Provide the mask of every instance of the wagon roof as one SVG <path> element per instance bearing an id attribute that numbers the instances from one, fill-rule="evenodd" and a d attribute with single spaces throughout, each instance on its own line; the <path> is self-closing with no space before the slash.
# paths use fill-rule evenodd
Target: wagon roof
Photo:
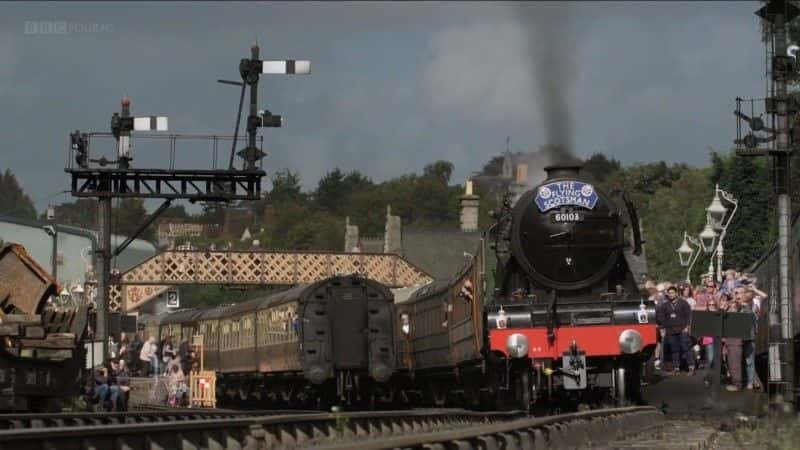
<path id="1" fill-rule="evenodd" d="M 181 310 L 169 313 L 161 322 L 161 325 L 166 325 L 178 323 L 191 322 L 196 322 L 202 311 L 196 308 Z"/>

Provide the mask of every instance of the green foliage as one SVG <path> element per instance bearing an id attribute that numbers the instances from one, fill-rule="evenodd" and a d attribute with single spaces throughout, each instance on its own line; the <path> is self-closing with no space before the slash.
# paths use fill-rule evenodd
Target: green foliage
<path id="1" fill-rule="evenodd" d="M 287 169 L 276 173 L 272 180 L 273 187 L 269 194 L 270 201 L 274 204 L 301 203 L 306 200 L 305 196 L 301 191 L 301 181 L 298 174 Z"/>
<path id="2" fill-rule="evenodd" d="M 724 263 L 726 267 L 745 269 L 754 262 L 775 242 L 775 211 L 773 207 L 775 203 L 768 161 L 762 158 L 746 158 L 712 153 L 711 185 L 719 184 L 719 187 L 734 196 L 738 202 L 738 208 L 729 226 L 724 243 Z"/>
<path id="3" fill-rule="evenodd" d="M 204 308 L 217 306 L 225 304 L 232 304 L 241 302 L 267 294 L 276 290 L 276 288 L 258 288 L 236 289 L 226 286 L 200 285 L 186 285 L 180 287 L 181 306 L 187 308 Z"/>
<path id="4" fill-rule="evenodd" d="M 712 196 L 712 189 L 708 182 L 706 171 L 701 169 L 685 169 L 682 175 L 669 186 L 661 186 L 650 196 L 639 196 L 646 198 L 646 202 L 638 204 L 645 237 L 649 272 L 661 279 L 680 280 L 686 277 L 686 269 L 680 266 L 676 250 L 682 241 L 684 230 L 696 237 L 705 225 L 705 210 Z M 695 265 L 694 281 L 698 279 L 696 275 L 702 272 L 702 254 Z"/>
<path id="5" fill-rule="evenodd" d="M 443 161 L 440 160 L 424 166 L 423 177 L 429 178 L 435 181 L 438 181 L 445 185 L 449 182 L 454 166 L 451 162 Z"/>
<path id="6" fill-rule="evenodd" d="M 112 208 L 112 221 L 113 233 L 128 236 L 132 235 L 143 223 L 146 219 L 148 215 L 144 205 L 144 200 L 136 198 L 123 198 L 116 206 Z M 153 227 L 149 227 L 141 233 L 137 238 L 151 241 L 155 239 L 155 231 Z"/>
<path id="7" fill-rule="evenodd" d="M 27 219 L 36 219 L 36 210 L 30 197 L 24 193 L 15 176 L 8 168 L 4 173 L 0 173 L 0 214 L 2 214 Z"/>
<path id="8" fill-rule="evenodd" d="M 346 210 L 346 199 L 356 192 L 373 187 L 372 181 L 357 171 L 354 171 L 344 174 L 338 167 L 321 178 L 318 184 L 314 197 L 317 209 L 340 215 Z"/>
<path id="9" fill-rule="evenodd" d="M 617 175 L 617 174 L 622 168 L 621 163 L 617 160 L 611 157 L 610 159 L 601 153 L 595 153 L 585 160 L 580 173 L 596 184 L 601 183 Z"/>
<path id="10" fill-rule="evenodd" d="M 619 186 L 630 194 L 639 211 L 644 231 L 649 272 L 653 278 L 677 280 L 686 278 L 686 269 L 680 266 L 675 250 L 682 242 L 684 230 L 696 238 L 706 223 L 706 209 L 713 197 L 716 183 L 739 201 L 737 211 L 728 229 L 724 242 L 724 268 L 746 268 L 761 256 L 775 240 L 775 226 L 770 174 L 767 160 L 743 158 L 711 152 L 711 167 L 707 169 L 695 169 L 683 164 L 668 164 L 662 161 L 648 164 L 636 164 L 616 170 L 613 175 L 598 184 L 606 191 Z M 708 268 L 709 256 L 702 253 L 695 264 L 692 277 L 695 281 Z"/>
<path id="11" fill-rule="evenodd" d="M 168 219 L 175 219 L 188 220 L 192 217 L 186 212 L 184 205 L 177 205 L 173 206 L 170 206 L 159 215 L 159 220 Z"/>
<path id="12" fill-rule="evenodd" d="M 98 203 L 95 199 L 81 198 L 73 202 L 64 203 L 55 207 L 55 217 L 57 222 L 83 228 L 94 230 L 97 224 Z"/>
<path id="13" fill-rule="evenodd" d="M 482 175 L 497 176 L 502 175 L 502 171 L 504 160 L 504 155 L 497 155 L 484 165 L 481 171 Z"/>

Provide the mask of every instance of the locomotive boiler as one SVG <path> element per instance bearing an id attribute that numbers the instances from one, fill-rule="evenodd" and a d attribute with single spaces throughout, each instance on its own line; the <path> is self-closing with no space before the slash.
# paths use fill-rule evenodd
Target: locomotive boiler
<path id="1" fill-rule="evenodd" d="M 524 193 L 514 203 L 508 198 L 499 212 L 493 215 L 496 221 L 487 236 L 495 265 L 484 310 L 488 356 L 514 403 L 523 409 L 543 398 L 566 398 L 581 402 L 611 398 L 622 404 L 637 399 L 641 368 L 656 346 L 655 305 L 641 297 L 636 273 L 643 263 L 642 240 L 636 208 L 622 191 L 612 197 L 579 177 L 579 166 L 552 166 L 545 169 L 549 176 L 543 183 Z"/>

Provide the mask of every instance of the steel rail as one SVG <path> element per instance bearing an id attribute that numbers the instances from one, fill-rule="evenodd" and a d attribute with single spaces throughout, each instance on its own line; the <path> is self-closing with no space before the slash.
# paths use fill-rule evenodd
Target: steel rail
<path id="1" fill-rule="evenodd" d="M 538 448 L 575 448 L 585 445 L 587 441 L 604 442 L 615 439 L 622 435 L 644 428 L 660 419 L 664 414 L 652 407 L 630 407 L 597 410 L 544 417 L 533 417 L 461 429 L 419 434 L 412 434 L 378 440 L 346 441 L 313 446 L 319 450 L 362 450 L 409 449 L 444 450 L 448 448 L 467 449 L 501 449 L 508 450 Z"/>
<path id="2" fill-rule="evenodd" d="M 0 414 L 0 430 L 17 430 L 35 428 L 43 428 L 85 426 L 98 426 L 120 424 L 147 423 L 173 421 L 184 421 L 202 419 L 214 419 L 244 417 L 253 417 L 296 414 L 308 414 L 313 413 L 317 411 L 293 410 L 264 410 L 242 411 L 218 409 L 210 410 L 181 408 L 177 409 L 168 410 L 138 411 L 122 412 L 93 412 Z"/>
<path id="3" fill-rule="evenodd" d="M 135 448 L 166 449 L 201 448 L 218 449 L 252 447 L 251 427 L 252 418 L 228 418 L 226 419 L 208 419 L 168 422 L 145 423 L 45 428 L 36 428 L 21 430 L 8 430 L 0 431 L 0 450 L 15 449 L 35 450 L 74 449 L 99 450 L 122 448 L 131 449 Z"/>
<path id="4" fill-rule="evenodd" d="M 243 414 L 259 412 L 245 412 L 239 417 L 174 420 L 167 414 L 152 413 L 167 420 L 141 423 L 110 423 L 0 430 L 0 449 L 58 449 L 83 448 L 90 449 L 125 448 L 295 448 L 332 442 L 396 436 L 411 432 L 418 433 L 448 428 L 472 426 L 511 420 L 524 416 L 523 412 L 488 413 L 460 410 L 429 410 L 319 413 L 288 413 L 272 416 L 261 415 L 249 416 Z"/>

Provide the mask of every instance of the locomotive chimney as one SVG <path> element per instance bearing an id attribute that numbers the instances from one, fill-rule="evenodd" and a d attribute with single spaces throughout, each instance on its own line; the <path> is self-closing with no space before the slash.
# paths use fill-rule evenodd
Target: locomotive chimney
<path id="1" fill-rule="evenodd" d="M 547 180 L 557 179 L 564 178 L 578 178 L 581 167 L 580 165 L 553 165 L 544 168 L 547 174 Z"/>

